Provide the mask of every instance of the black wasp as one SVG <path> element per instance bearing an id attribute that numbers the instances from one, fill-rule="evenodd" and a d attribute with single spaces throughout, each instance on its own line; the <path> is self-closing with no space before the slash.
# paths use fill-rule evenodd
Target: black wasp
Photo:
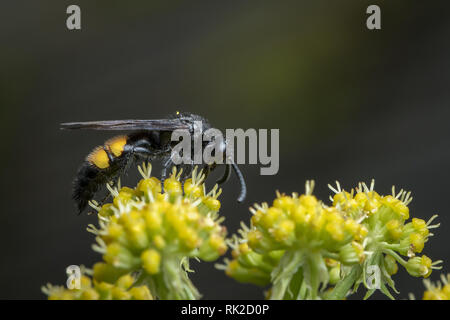
<path id="1" fill-rule="evenodd" d="M 167 177 L 167 172 L 174 164 L 171 158 L 172 149 L 177 142 L 171 141 L 172 131 L 179 129 L 189 130 L 194 140 L 194 122 L 202 121 L 202 132 L 212 127 L 205 118 L 191 113 L 178 113 L 168 119 L 148 120 L 120 120 L 62 123 L 61 129 L 123 130 L 134 131 L 130 134 L 116 136 L 108 140 L 101 146 L 96 147 L 87 157 L 79 169 L 73 183 L 73 197 L 77 204 L 79 212 L 83 211 L 100 187 L 111 181 L 116 181 L 130 166 L 135 161 L 142 161 L 162 160 L 163 166 L 161 177 L 162 183 Z M 226 165 L 224 174 L 216 183 L 221 184 L 227 181 L 232 168 L 240 183 L 240 193 L 237 201 L 242 202 L 246 196 L 246 185 L 242 174 L 235 162 L 222 162 Z M 177 165 L 178 169 L 182 166 L 183 172 L 181 179 L 182 183 L 188 177 L 194 168 L 194 164 Z M 217 163 L 203 164 L 203 171 L 206 175 L 216 167 Z M 203 142 L 204 149 L 209 142 Z"/>

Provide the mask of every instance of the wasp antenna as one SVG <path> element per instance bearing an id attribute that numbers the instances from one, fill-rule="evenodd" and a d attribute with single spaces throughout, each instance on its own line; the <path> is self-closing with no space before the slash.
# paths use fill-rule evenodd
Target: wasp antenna
<path id="1" fill-rule="evenodd" d="M 239 196 L 237 200 L 238 202 L 242 202 L 244 201 L 246 197 L 247 189 L 246 185 L 245 180 L 240 170 L 236 164 L 234 163 L 231 164 L 231 165 L 234 171 L 238 178 L 240 185 L 241 188 Z"/>
<path id="2" fill-rule="evenodd" d="M 222 177 L 215 182 L 220 185 L 224 183 L 229 179 L 231 171 L 230 166 L 230 164 L 226 164 L 225 169 L 225 171 Z"/>

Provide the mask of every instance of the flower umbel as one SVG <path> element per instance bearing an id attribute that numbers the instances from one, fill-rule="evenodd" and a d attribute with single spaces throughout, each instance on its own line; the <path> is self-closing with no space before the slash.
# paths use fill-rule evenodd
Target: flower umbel
<path id="1" fill-rule="evenodd" d="M 329 186 L 335 194 L 331 199 L 334 206 L 343 212 L 345 216 L 357 219 L 360 224 L 368 230 L 368 234 L 362 243 L 363 248 L 367 258 L 361 266 L 355 266 L 354 268 L 362 268 L 360 277 L 356 280 L 356 286 L 362 282 L 368 288 L 367 299 L 377 288 L 393 300 L 393 297 L 387 288 L 387 284 L 397 293 L 391 276 L 397 272 L 398 268 L 397 263 L 403 266 L 414 277 L 428 277 L 434 269 L 440 269 L 439 265 L 442 261 L 433 262 L 425 255 L 420 257 L 415 255 L 422 252 L 425 244 L 431 235 L 430 230 L 439 226 L 439 224 L 431 225 L 437 215 L 432 216 L 426 223 L 423 219 L 413 218 L 408 222 L 410 215 L 408 204 L 412 201 L 411 193 L 403 190 L 396 192 L 392 186 L 392 194 L 385 196 L 379 195 L 374 189 L 374 180 L 369 188 L 365 183 L 361 183 L 349 192 L 342 190 L 338 182 L 336 188 Z M 366 282 L 368 270 L 375 266 L 380 270 L 378 282 L 378 287 L 374 288 Z M 409 258 L 406 262 L 402 256 Z"/>
<path id="2" fill-rule="evenodd" d="M 251 209 L 252 215 L 250 228 L 243 225 L 239 237 L 234 237 L 229 245 L 233 248 L 232 258 L 219 267 L 236 280 L 262 285 L 272 284 L 268 297 L 272 299 L 343 299 L 363 283 L 368 290 L 365 298 L 370 297 L 377 288 L 393 300 L 388 285 L 396 292 L 392 276 L 398 272 L 398 263 L 405 268 L 410 275 L 417 277 L 428 277 L 434 269 L 440 269 L 441 260 L 433 262 L 426 256 L 421 254 L 431 234 L 430 230 L 440 225 L 431 223 L 437 216 L 431 217 L 427 222 L 417 218 L 410 219 L 409 204 L 412 200 L 411 193 L 401 190 L 397 193 L 392 188 L 392 195 L 383 196 L 375 192 L 373 180 L 369 188 L 364 182 L 348 192 L 342 189 L 338 182 L 336 188 L 329 186 L 335 194 L 331 197 L 332 205 L 327 206 L 312 195 L 313 182 L 306 182 L 306 194 L 287 196 L 278 193 L 271 207 L 266 202 Z"/>
<path id="3" fill-rule="evenodd" d="M 346 265 L 351 265 L 359 263 L 364 260 L 364 254 L 359 241 L 365 237 L 367 230 L 353 219 L 342 215 L 335 207 L 327 207 L 312 194 L 314 184 L 311 180 L 306 185 L 306 191 L 304 195 L 293 194 L 289 196 L 278 193 L 271 207 L 266 202 L 251 209 L 253 215 L 250 228 L 241 230 L 241 239 L 236 242 L 246 245 L 252 250 L 244 254 L 241 249 L 233 260 L 227 262 L 226 270 L 229 275 L 242 281 L 254 282 L 252 278 L 255 274 L 251 271 L 256 267 L 266 274 L 266 283 L 270 272 L 270 280 L 273 285 L 270 291 L 269 299 L 316 299 L 328 283 L 330 276 L 325 259 L 332 259 Z M 253 257 L 253 265 L 246 263 L 249 256 Z M 244 269 L 249 269 L 246 277 L 242 277 Z"/>
<path id="4" fill-rule="evenodd" d="M 85 274 L 80 277 L 80 289 L 67 289 L 61 286 L 53 286 L 49 284 L 42 289 L 48 296 L 48 300 L 149 300 L 153 299 L 147 286 L 143 285 L 134 285 L 136 278 L 129 274 L 119 277 L 115 283 L 111 283 L 94 280 Z"/>
<path id="5" fill-rule="evenodd" d="M 271 273 L 278 264 L 285 251 L 283 250 L 276 250 L 268 252 L 265 254 L 258 253 L 253 250 L 244 239 L 246 239 L 249 228 L 243 223 L 241 223 L 240 238 L 235 235 L 235 236 L 227 242 L 232 249 L 232 260 L 225 258 L 225 264 L 216 264 L 217 268 L 225 271 L 226 274 L 238 281 L 246 283 L 252 283 L 258 285 L 264 286 L 270 283 L 271 277 Z"/>
<path id="6" fill-rule="evenodd" d="M 424 284 L 426 288 L 426 292 L 425 290 L 423 297 L 423 300 L 450 300 L 450 274 L 445 275 L 447 276 L 441 275 L 441 281 L 436 283 L 433 283 L 427 279 L 424 280 Z"/>
<path id="7" fill-rule="evenodd" d="M 144 285 L 148 287 L 152 296 L 158 299 L 196 299 L 201 296 L 188 278 L 190 257 L 211 262 L 227 251 L 225 242 L 226 230 L 220 223 L 224 220 L 217 215 L 221 204 L 217 199 L 221 192 L 217 185 L 209 192 L 205 192 L 204 174 L 194 169 L 192 177 L 184 182 L 184 189 L 180 180 L 181 172 L 173 168 L 172 175 L 164 181 L 164 192 L 159 180 L 151 176 L 151 164 L 144 165 L 138 169 L 143 177 L 135 188 L 107 186 L 113 198 L 112 202 L 99 207 L 94 203 L 90 204 L 98 211 L 99 227 L 88 225 L 88 231 L 96 235 L 96 243 L 92 249 L 102 254 L 104 262 L 96 264 L 93 269 L 93 280 L 113 284 L 126 274 L 136 274 L 135 285 Z"/>

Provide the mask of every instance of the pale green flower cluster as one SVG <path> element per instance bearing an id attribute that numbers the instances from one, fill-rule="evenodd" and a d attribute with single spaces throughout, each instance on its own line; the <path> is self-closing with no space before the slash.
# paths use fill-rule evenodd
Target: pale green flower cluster
<path id="1" fill-rule="evenodd" d="M 239 281 L 263 285 L 272 284 L 268 297 L 272 299 L 343 299 L 362 283 L 367 289 L 366 299 L 378 288 L 392 299 L 393 297 L 387 288 L 388 285 L 396 292 L 391 276 L 397 272 L 399 262 L 413 277 L 428 277 L 441 261 L 432 262 L 427 256 L 417 256 L 423 249 L 431 234 L 429 230 L 439 226 L 430 224 L 436 215 L 427 222 L 421 219 L 413 218 L 410 222 L 408 205 L 411 200 L 410 193 L 403 191 L 386 196 L 381 196 L 375 192 L 373 181 L 369 189 L 363 182 L 349 192 L 343 191 L 337 183 L 337 188 L 329 187 L 336 193 L 331 197 L 332 203 L 329 207 L 312 195 L 313 183 L 307 181 L 305 194 L 289 196 L 278 194 L 271 207 L 266 202 L 251 209 L 253 215 L 250 227 L 243 226 L 239 236 L 229 242 L 233 250 L 231 260 L 225 260 L 225 264 L 220 266 L 230 276 Z M 406 256 L 408 261 L 401 257 Z"/>
<path id="2" fill-rule="evenodd" d="M 423 295 L 423 300 L 450 300 L 450 274 L 445 275 L 447 276 L 441 275 L 441 281 L 436 283 L 433 283 L 427 279 L 424 282 L 426 289 L 426 290 Z"/>
<path id="3" fill-rule="evenodd" d="M 134 189 L 107 186 L 113 197 L 113 201 L 100 207 L 93 206 L 98 210 L 99 226 L 89 225 L 88 230 L 96 236 L 97 243 L 93 246 L 94 250 L 102 254 L 103 262 L 93 266 L 93 276 L 94 288 L 99 283 L 116 283 L 121 277 L 131 274 L 136 275 L 133 287 L 143 285 L 149 288 L 150 295 L 158 299 L 196 299 L 201 296 L 188 278 L 189 266 L 189 259 L 193 258 L 211 262 L 227 251 L 225 240 L 226 230 L 220 223 L 224 220 L 217 215 L 221 204 L 217 199 L 221 192 L 216 185 L 209 193 L 205 193 L 204 175 L 194 170 L 191 179 L 185 180 L 183 189 L 180 179 L 181 172 L 177 173 L 175 168 L 169 178 L 164 181 L 164 192 L 162 192 L 161 182 L 151 175 L 151 165 L 138 167 L 143 177 Z M 50 297 L 57 296 L 56 291 L 46 290 Z"/>
<path id="4" fill-rule="evenodd" d="M 48 300 L 151 300 L 153 298 L 147 286 L 143 285 L 135 285 L 136 278 L 129 274 L 121 276 L 113 283 L 103 281 L 93 280 L 85 274 L 83 274 L 80 279 L 80 288 L 76 289 L 68 289 L 61 286 L 53 286 L 49 284 L 41 290 L 48 295 Z"/>
<path id="5" fill-rule="evenodd" d="M 151 164 L 139 168 L 142 178 L 135 188 L 106 185 L 114 200 L 100 207 L 95 203 L 90 204 L 98 211 L 98 226 L 89 225 L 87 230 L 97 237 L 93 249 L 102 255 L 103 261 L 95 264 L 91 270 L 85 269 L 81 276 L 79 289 L 71 290 L 49 284 L 42 290 L 51 299 L 197 299 L 201 296 L 188 277 L 190 259 L 213 261 L 225 253 L 229 245 L 232 249 L 231 258 L 216 266 L 237 281 L 271 287 L 266 293 L 267 299 L 344 299 L 363 285 L 367 290 L 365 298 L 369 298 L 377 289 L 393 299 L 389 287 L 397 293 L 392 276 L 397 273 L 399 263 L 411 276 L 427 278 L 442 261 L 433 261 L 422 253 L 433 229 L 440 226 L 431 224 L 436 215 L 427 221 L 416 218 L 410 219 L 409 204 L 412 199 L 410 193 L 403 190 L 384 196 L 375 192 L 373 180 L 369 188 L 364 182 L 348 192 L 342 189 L 338 182 L 336 187 L 329 186 L 334 194 L 330 198 L 332 203 L 328 205 L 313 196 L 314 181 L 307 181 L 305 193 L 288 195 L 277 193 L 272 204 L 263 203 L 250 209 L 252 216 L 249 228 L 243 222 L 238 234 L 225 241 L 226 230 L 218 213 L 221 204 L 217 198 L 222 191 L 216 186 L 209 192 L 205 192 L 204 175 L 194 170 L 191 177 L 182 184 L 180 180 L 181 173 L 174 168 L 171 176 L 165 180 L 162 188 L 161 181 L 151 175 Z M 428 281 L 424 299 L 448 299 L 448 279 L 443 279 L 442 284 L 434 285 Z"/>

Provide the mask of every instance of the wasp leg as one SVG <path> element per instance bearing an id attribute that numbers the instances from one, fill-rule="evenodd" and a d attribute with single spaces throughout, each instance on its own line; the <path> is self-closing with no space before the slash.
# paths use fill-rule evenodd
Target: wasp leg
<path id="1" fill-rule="evenodd" d="M 111 192 L 110 194 L 109 189 L 106 194 L 103 198 L 103 199 L 99 201 L 98 206 L 101 207 L 102 207 L 107 200 L 111 197 Z M 106 182 L 112 186 L 112 187 L 114 186 L 118 183 L 119 177 L 116 177 L 109 182 Z"/>
<path id="2" fill-rule="evenodd" d="M 135 160 L 143 160 L 149 162 L 154 156 L 155 155 L 153 151 L 144 147 L 134 147 L 131 152 Z"/>
<path id="3" fill-rule="evenodd" d="M 203 167 L 203 171 L 202 171 L 205 177 L 204 179 L 206 182 L 206 180 L 209 175 L 211 171 L 211 170 L 210 166 L 207 165 Z"/>
<path id="4" fill-rule="evenodd" d="M 188 179 L 192 174 L 193 170 L 195 166 L 193 161 L 191 159 L 191 163 L 182 165 L 180 166 L 183 170 L 180 180 L 182 186 L 183 196 L 184 194 L 184 186 L 186 179 Z"/>
<path id="5" fill-rule="evenodd" d="M 133 164 L 140 158 L 145 157 L 147 160 L 151 157 L 152 153 L 150 150 L 144 147 L 135 146 L 126 154 L 124 159 L 122 159 L 123 163 L 119 170 L 110 178 L 112 178 L 108 183 L 113 187 L 117 186 L 120 177 L 128 175 L 129 170 Z M 111 195 L 108 191 L 105 197 L 101 200 L 100 205 L 101 207 Z"/>
<path id="6" fill-rule="evenodd" d="M 164 181 L 166 180 L 167 176 L 167 170 L 171 168 L 175 165 L 176 169 L 179 173 L 181 169 L 183 171 L 182 172 L 180 176 L 180 181 L 182 189 L 183 195 L 185 194 L 184 191 L 184 185 L 185 181 L 192 173 L 194 166 L 193 160 L 190 164 L 182 164 L 176 165 L 174 163 L 170 157 L 168 158 L 167 158 L 163 164 L 163 167 L 161 177 L 161 182 L 162 192 L 164 192 Z"/>
<path id="7" fill-rule="evenodd" d="M 166 180 L 167 176 L 167 169 L 172 167 L 174 164 L 171 158 L 171 156 L 164 161 L 162 170 L 161 175 L 161 186 L 162 194 L 164 191 L 164 181 Z"/>
<path id="8" fill-rule="evenodd" d="M 122 160 L 124 164 L 123 165 L 111 178 L 110 181 L 107 182 L 110 186 L 114 188 L 118 184 L 119 180 L 122 176 L 127 175 L 130 168 L 133 163 L 133 159 L 132 154 L 129 154 Z M 112 194 L 108 191 L 104 198 L 99 202 L 100 207 L 106 202 L 111 195 Z"/>

